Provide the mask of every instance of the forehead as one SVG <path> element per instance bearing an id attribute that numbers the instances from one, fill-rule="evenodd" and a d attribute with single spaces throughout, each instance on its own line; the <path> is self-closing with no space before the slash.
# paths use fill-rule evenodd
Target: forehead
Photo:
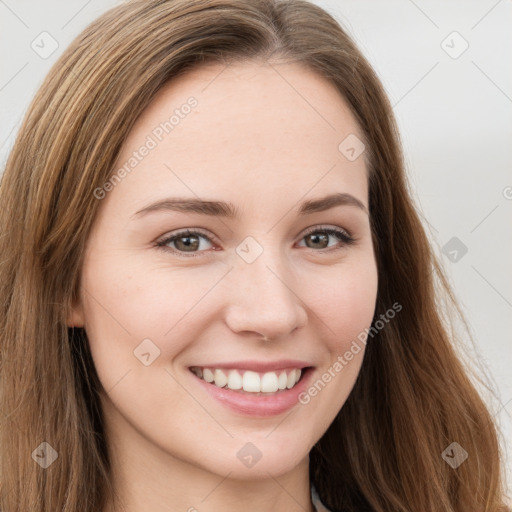
<path id="1" fill-rule="evenodd" d="M 320 192 L 330 192 L 332 188 L 353 193 L 366 203 L 367 184 L 365 163 L 363 157 L 351 162 L 339 150 L 340 143 L 351 134 L 363 139 L 359 126 L 342 96 L 330 82 L 311 70 L 295 63 L 244 62 L 227 65 L 216 63 L 201 66 L 170 81 L 157 94 L 135 124 L 124 144 L 116 164 L 119 168 L 131 160 L 135 165 L 129 176 L 111 195 L 123 195 L 138 206 L 154 196 L 157 190 L 189 195 L 213 195 L 214 191 L 225 196 L 230 192 L 249 193 L 263 198 L 269 190 L 286 193 L 292 188 L 301 196 L 314 187 Z M 138 162 L 133 161 L 133 153 L 151 140 L 152 149 Z"/>

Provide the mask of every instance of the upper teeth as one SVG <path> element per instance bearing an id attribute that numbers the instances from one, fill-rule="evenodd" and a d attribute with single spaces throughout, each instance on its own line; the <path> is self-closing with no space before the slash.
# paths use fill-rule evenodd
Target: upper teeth
<path id="1" fill-rule="evenodd" d="M 233 390 L 238 390 L 243 389 L 244 391 L 257 393 L 260 392 L 276 392 L 279 390 L 290 389 L 299 381 L 301 374 L 301 369 L 281 370 L 277 372 L 267 372 L 261 374 L 253 371 L 247 370 L 246 371 L 233 369 L 227 370 L 193 367 L 190 369 L 200 378 L 219 387 L 226 387 Z"/>

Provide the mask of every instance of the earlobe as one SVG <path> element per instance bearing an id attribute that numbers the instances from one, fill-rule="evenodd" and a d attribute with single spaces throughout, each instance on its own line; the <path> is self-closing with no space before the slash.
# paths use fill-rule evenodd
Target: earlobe
<path id="1" fill-rule="evenodd" d="M 82 309 L 80 305 L 71 308 L 69 315 L 68 313 L 67 324 L 68 327 L 84 327 L 84 321 Z"/>

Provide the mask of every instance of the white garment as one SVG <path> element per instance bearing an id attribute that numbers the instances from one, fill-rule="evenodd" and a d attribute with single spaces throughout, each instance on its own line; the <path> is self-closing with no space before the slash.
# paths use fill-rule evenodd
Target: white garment
<path id="1" fill-rule="evenodd" d="M 312 502 L 318 512 L 332 512 L 322 504 L 314 486 L 311 483 L 311 492 Z"/>

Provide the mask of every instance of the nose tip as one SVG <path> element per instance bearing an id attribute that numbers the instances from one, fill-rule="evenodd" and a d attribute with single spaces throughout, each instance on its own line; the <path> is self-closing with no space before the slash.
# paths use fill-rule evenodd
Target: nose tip
<path id="1" fill-rule="evenodd" d="M 233 272 L 231 300 L 226 315 L 226 322 L 232 331 L 239 334 L 253 333 L 262 341 L 276 340 L 288 336 L 293 332 L 306 324 L 307 315 L 300 297 L 294 292 L 295 282 L 288 274 L 285 279 L 280 276 L 264 262 L 254 263 L 250 270 L 246 268 L 238 272 Z"/>

